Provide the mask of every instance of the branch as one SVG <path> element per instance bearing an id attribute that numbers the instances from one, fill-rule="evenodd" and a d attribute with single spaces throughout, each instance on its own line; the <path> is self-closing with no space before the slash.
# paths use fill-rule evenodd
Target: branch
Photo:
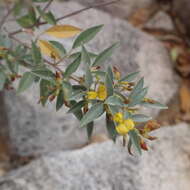
<path id="1" fill-rule="evenodd" d="M 13 7 L 10 9 L 8 9 L 7 14 L 4 16 L 0 22 L 0 30 L 4 24 L 9 16 L 12 12 L 12 10 L 15 8 Z"/>
<path id="2" fill-rule="evenodd" d="M 119 2 L 121 0 L 111 0 L 113 1 L 101 3 L 93 5 L 90 6 L 76 11 L 69 14 L 63 16 L 56 19 L 57 22 L 66 18 L 79 14 L 87 10 L 94 8 L 96 8 L 109 5 L 115 3 Z M 46 22 L 40 22 L 30 27 L 31 28 L 35 26 L 39 26 L 44 25 L 49 23 Z M 16 31 L 15 31 L 10 34 L 13 35 L 23 32 L 23 30 L 21 29 Z"/>
<path id="3" fill-rule="evenodd" d="M 93 5 L 90 6 L 79 10 L 74 12 L 61 17 L 55 20 L 58 21 L 59 21 L 66 18 L 79 14 L 87 10 L 94 8 L 96 8 L 109 5 L 120 1 L 121 0 L 113 0 L 113 1 L 101 3 Z"/>
<path id="4" fill-rule="evenodd" d="M 42 11 L 45 12 L 51 4 L 53 1 L 54 0 L 49 0 L 49 1 L 43 9 Z M 39 23 L 41 18 L 41 14 L 37 20 L 37 23 Z"/>

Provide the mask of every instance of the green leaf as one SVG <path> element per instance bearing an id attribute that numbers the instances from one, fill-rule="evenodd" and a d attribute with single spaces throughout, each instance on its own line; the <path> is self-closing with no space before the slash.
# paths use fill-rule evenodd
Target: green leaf
<path id="1" fill-rule="evenodd" d="M 93 132 L 94 126 L 94 122 L 91 122 L 87 124 L 87 131 L 88 139 L 90 140 Z"/>
<path id="2" fill-rule="evenodd" d="M 114 124 L 113 120 L 110 119 L 108 115 L 106 115 L 106 126 L 109 137 L 115 142 L 116 141 L 117 133 L 116 129 L 115 128 L 115 122 Z"/>
<path id="3" fill-rule="evenodd" d="M 85 102 L 86 101 L 82 100 L 78 102 L 71 107 L 68 111 L 68 113 L 72 113 L 78 111 L 79 109 L 80 111 L 83 106 L 84 108 L 85 103 Z"/>
<path id="4" fill-rule="evenodd" d="M 87 66 L 86 64 L 86 68 L 85 79 L 85 84 L 88 89 L 90 88 L 93 82 L 93 77 L 88 64 Z"/>
<path id="5" fill-rule="evenodd" d="M 86 114 L 85 114 L 80 122 L 80 126 L 82 127 L 86 125 L 92 121 L 96 119 L 101 116 L 104 112 L 104 108 L 102 103 L 98 103 L 94 105 L 93 105 Z"/>
<path id="6" fill-rule="evenodd" d="M 35 79 L 35 75 L 34 75 L 30 72 L 26 72 L 26 74 L 25 72 L 20 80 L 19 85 L 17 91 L 17 93 L 20 93 L 24 91 L 30 87 L 31 87 L 31 86 L 33 83 Z"/>
<path id="7" fill-rule="evenodd" d="M 113 86 L 113 84 L 112 77 L 109 71 L 109 67 L 108 70 L 106 74 L 105 81 L 106 88 L 108 95 L 108 96 L 112 96 L 114 91 Z"/>
<path id="8" fill-rule="evenodd" d="M 4 89 L 4 87 L 6 80 L 6 76 L 3 71 L 0 70 L 0 91 Z"/>
<path id="9" fill-rule="evenodd" d="M 12 44 L 10 38 L 8 38 L 8 36 L 0 34 L 0 46 L 7 48 L 11 48 Z"/>
<path id="10" fill-rule="evenodd" d="M 72 87 L 70 83 L 69 82 L 63 81 L 62 86 L 64 94 L 64 98 L 67 102 L 72 94 Z"/>
<path id="11" fill-rule="evenodd" d="M 45 68 L 43 69 L 32 70 L 31 72 L 35 75 L 41 78 L 42 79 L 52 81 L 53 78 L 53 81 L 55 77 L 53 72 L 48 69 Z"/>
<path id="12" fill-rule="evenodd" d="M 72 94 L 69 98 L 69 100 L 73 100 L 80 99 L 87 93 L 81 90 L 73 90 Z"/>
<path id="13" fill-rule="evenodd" d="M 147 107 L 161 109 L 168 109 L 168 107 L 167 106 L 156 101 L 154 103 L 142 102 L 141 105 Z"/>
<path id="14" fill-rule="evenodd" d="M 61 57 L 62 57 L 67 53 L 66 50 L 62 44 L 56 41 L 49 41 L 49 42 L 58 52 Z"/>
<path id="15" fill-rule="evenodd" d="M 101 77 L 105 77 L 106 73 L 107 72 L 101 71 L 93 71 L 92 73 Z"/>
<path id="16" fill-rule="evenodd" d="M 140 143 L 140 139 L 136 131 L 135 130 L 131 130 L 130 132 L 129 130 L 129 135 L 132 142 L 132 143 L 137 151 L 141 156 L 142 153 Z"/>
<path id="17" fill-rule="evenodd" d="M 65 71 L 64 76 L 65 77 L 67 78 L 68 77 L 77 70 L 81 62 L 81 56 L 78 57 L 67 67 Z"/>
<path id="18" fill-rule="evenodd" d="M 13 57 L 10 56 L 9 58 L 7 57 L 6 59 L 7 65 L 11 72 L 14 73 L 18 73 L 18 68 L 19 64 L 17 60 L 16 62 Z"/>
<path id="19" fill-rule="evenodd" d="M 119 108 L 121 107 L 109 105 L 108 106 L 109 109 L 112 114 L 113 115 L 118 112 L 119 112 Z"/>
<path id="20" fill-rule="evenodd" d="M 43 17 L 46 22 L 52 25 L 55 25 L 56 24 L 56 20 L 53 14 L 51 14 L 53 13 L 49 11 L 49 12 L 44 15 Z"/>
<path id="21" fill-rule="evenodd" d="M 74 60 L 80 56 L 81 56 L 81 52 L 76 52 L 72 54 L 68 57 L 73 60 Z"/>
<path id="22" fill-rule="evenodd" d="M 17 16 L 20 14 L 22 9 L 23 9 L 24 5 L 22 0 L 17 0 L 14 5 L 13 12 L 14 15 Z"/>
<path id="23" fill-rule="evenodd" d="M 113 44 L 111 47 L 110 47 L 106 49 L 97 56 L 92 66 L 99 66 L 105 62 L 108 58 L 110 58 L 113 53 L 114 50 L 118 47 L 118 43 Z"/>
<path id="24" fill-rule="evenodd" d="M 120 82 L 124 81 L 131 82 L 136 78 L 139 73 L 140 72 L 135 72 L 131 73 L 127 75 L 118 81 Z"/>
<path id="25" fill-rule="evenodd" d="M 91 60 L 89 55 L 85 47 L 83 45 L 82 47 L 82 54 L 81 52 L 82 57 L 83 58 L 81 58 L 83 63 L 86 64 L 90 65 L 91 64 Z"/>
<path id="26" fill-rule="evenodd" d="M 131 118 L 132 119 L 136 122 L 146 122 L 152 119 L 151 117 L 141 114 L 135 114 L 137 115 L 132 115 Z"/>
<path id="27" fill-rule="evenodd" d="M 105 102 L 105 104 L 114 105 L 115 107 L 115 105 L 119 106 L 123 106 L 123 103 L 120 97 L 116 95 L 115 95 L 108 97 Z"/>
<path id="28" fill-rule="evenodd" d="M 148 88 L 143 88 L 142 90 L 137 93 L 134 94 L 130 100 L 130 103 L 127 105 L 130 107 L 132 107 L 136 105 L 141 103 L 141 102 L 144 98 L 146 95 L 148 91 Z"/>
<path id="29" fill-rule="evenodd" d="M 56 111 L 60 110 L 61 106 L 62 107 L 64 103 L 64 95 L 63 90 L 60 90 L 60 91 L 57 97 L 56 106 Z"/>
<path id="30" fill-rule="evenodd" d="M 36 8 L 41 17 L 48 23 L 54 25 L 56 24 L 56 20 L 54 16 L 51 12 L 46 13 L 41 10 L 40 6 L 37 6 Z"/>
<path id="31" fill-rule="evenodd" d="M 42 59 L 41 52 L 34 42 L 32 42 L 32 49 L 31 50 L 33 62 L 36 64 L 34 65 L 41 65 L 42 63 Z"/>
<path id="32" fill-rule="evenodd" d="M 83 115 L 83 114 L 81 110 L 77 110 L 74 112 L 73 113 L 78 120 L 80 121 L 82 119 Z M 71 107 L 75 105 L 77 102 L 75 101 L 71 101 L 70 104 Z"/>
<path id="33" fill-rule="evenodd" d="M 33 8 L 31 8 L 31 9 L 27 15 L 23 16 L 18 19 L 17 20 L 18 24 L 23 27 L 26 28 L 30 27 L 34 25 L 35 25 L 35 24 L 37 20 L 35 12 Z"/>
<path id="34" fill-rule="evenodd" d="M 50 85 L 51 87 L 51 82 L 43 79 L 40 81 L 40 101 L 43 107 L 44 106 L 45 106 L 46 103 L 50 94 L 51 94 L 49 90 Z"/>
<path id="35" fill-rule="evenodd" d="M 102 29 L 103 25 L 99 25 L 94 27 L 93 27 L 86 30 L 79 35 L 74 42 L 73 47 L 74 48 L 76 48 L 88 42 L 94 38 L 98 32 Z"/>
<path id="36" fill-rule="evenodd" d="M 135 96 L 143 89 L 144 83 L 144 78 L 141 78 L 136 85 L 132 91 L 129 96 L 129 98 L 133 98 Z"/>

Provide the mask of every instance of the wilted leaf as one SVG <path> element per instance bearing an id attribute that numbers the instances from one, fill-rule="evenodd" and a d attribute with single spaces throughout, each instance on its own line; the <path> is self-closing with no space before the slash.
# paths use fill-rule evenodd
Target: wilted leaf
<path id="1" fill-rule="evenodd" d="M 136 27 L 139 27 L 145 25 L 147 21 L 151 18 L 158 9 L 159 8 L 157 4 L 155 3 L 156 4 L 152 4 L 149 6 L 137 9 L 128 19 L 129 22 Z"/>
<path id="2" fill-rule="evenodd" d="M 62 56 L 66 54 L 66 50 L 63 45 L 59 42 L 55 41 L 49 41 L 49 42 L 56 50 L 57 48 L 57 52 L 58 51 L 60 56 Z"/>
<path id="3" fill-rule="evenodd" d="M 45 33 L 46 33 L 51 36 L 59 38 L 67 38 L 72 37 L 76 35 L 82 31 L 80 28 L 74 26 L 68 25 L 56 25 L 52 27 L 45 31 Z"/>
<path id="4" fill-rule="evenodd" d="M 182 84 L 180 91 L 180 102 L 181 106 L 179 107 L 181 107 L 181 111 L 183 111 L 185 113 L 190 112 L 190 86 L 189 86 L 187 81 L 184 81 Z"/>
<path id="5" fill-rule="evenodd" d="M 59 59 L 60 59 L 60 56 L 57 50 L 58 49 L 56 49 L 48 42 L 43 40 L 39 40 L 38 42 L 40 49 L 43 54 L 48 56 L 52 58 Z"/>

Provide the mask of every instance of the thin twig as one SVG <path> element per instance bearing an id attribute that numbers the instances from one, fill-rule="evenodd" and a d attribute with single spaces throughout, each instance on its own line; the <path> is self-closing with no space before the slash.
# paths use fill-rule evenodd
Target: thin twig
<path id="1" fill-rule="evenodd" d="M 49 1 L 43 9 L 42 12 L 45 12 L 49 7 L 53 1 L 54 0 L 49 0 Z M 41 16 L 41 14 L 37 20 L 37 23 L 40 22 Z"/>
<path id="2" fill-rule="evenodd" d="M 79 14 L 87 10 L 94 8 L 96 8 L 109 5 L 120 1 L 118 0 L 113 0 L 113 1 L 101 3 L 89 6 L 90 7 L 83 8 L 79 10 L 72 13 L 68 14 L 56 19 L 56 21 L 59 21 L 72 16 Z"/>
<path id="3" fill-rule="evenodd" d="M 113 0 L 113 1 L 101 3 L 89 6 L 85 8 L 83 8 L 74 12 L 71 13 L 63 16 L 56 19 L 57 22 L 69 17 L 79 14 L 85 11 L 90 9 L 95 8 L 106 6 L 111 4 L 119 2 L 121 0 Z M 34 27 L 35 26 L 39 26 L 44 25 L 49 23 L 46 22 L 40 22 L 36 24 L 31 26 L 30 28 Z M 20 30 L 18 30 L 13 32 L 10 34 L 14 34 L 14 35 L 24 31 Z"/>
<path id="4" fill-rule="evenodd" d="M 0 22 L 0 30 L 4 24 L 9 16 L 11 14 L 14 7 L 13 7 L 7 11 L 7 15 L 6 13 L 5 15 Z"/>

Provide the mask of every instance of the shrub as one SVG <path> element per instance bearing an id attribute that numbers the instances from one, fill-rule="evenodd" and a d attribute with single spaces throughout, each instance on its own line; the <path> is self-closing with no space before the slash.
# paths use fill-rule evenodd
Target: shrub
<path id="1" fill-rule="evenodd" d="M 94 120 L 105 114 L 106 128 L 111 139 L 115 141 L 118 136 L 123 136 L 123 144 L 125 145 L 128 136 L 128 149 L 130 153 L 132 144 L 140 154 L 142 149 L 147 150 L 145 139 L 153 140 L 155 137 L 150 136 L 149 132 L 159 127 L 159 124 L 148 116 L 139 113 L 139 106 L 147 106 L 165 109 L 166 107 L 158 102 L 146 97 L 148 88 L 144 86 L 144 79 L 142 78 L 135 83 L 138 72 L 130 73 L 126 75 L 122 76 L 119 70 L 114 66 L 108 65 L 106 69 L 102 66 L 110 57 L 119 44 L 116 43 L 98 53 L 96 52 L 90 52 L 87 48 L 86 44 L 94 38 L 98 33 L 102 29 L 103 25 L 94 26 L 85 30 L 71 25 L 59 25 L 58 21 L 70 16 L 80 13 L 83 9 L 57 19 L 52 12 L 47 10 L 53 0 L 32 0 L 31 4 L 25 4 L 25 1 L 19 0 L 11 4 L 8 4 L 8 11 L 1 21 L 0 52 L 0 90 L 4 89 L 9 90 L 14 89 L 14 82 L 19 81 L 16 89 L 17 93 L 21 93 L 29 88 L 34 84 L 39 86 L 39 103 L 45 106 L 48 101 L 51 102 L 56 101 L 56 109 L 57 111 L 64 106 L 68 107 L 68 113 L 74 114 L 79 121 L 81 127 L 86 127 L 89 139 L 93 132 Z M 24 33 L 30 36 L 44 24 L 53 25 L 44 31 L 28 44 L 23 43 L 16 35 L 20 33 Z M 50 41 L 42 39 L 44 34 L 57 38 L 68 38 L 75 37 L 71 49 L 67 49 L 58 41 Z M 11 15 L 15 17 L 20 29 L 10 32 L 6 28 L 6 20 Z M 82 64 L 85 73 L 77 72 Z M 63 67 L 60 66 L 64 63 L 70 63 Z"/>

